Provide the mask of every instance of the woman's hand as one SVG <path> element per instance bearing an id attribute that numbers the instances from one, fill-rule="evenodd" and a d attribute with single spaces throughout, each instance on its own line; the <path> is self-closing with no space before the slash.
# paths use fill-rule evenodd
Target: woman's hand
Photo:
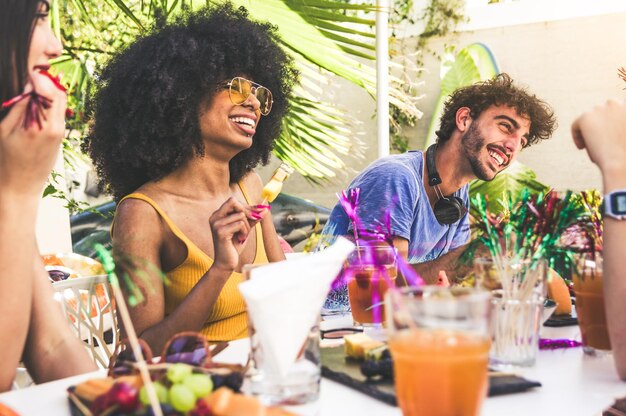
<path id="1" fill-rule="evenodd" d="M 253 224 L 258 220 L 251 209 L 245 206 L 232 196 L 217 210 L 212 214 L 209 220 L 213 236 L 215 259 L 213 266 L 224 270 L 231 271 L 235 269 L 239 262 L 239 256 L 243 249 Z"/>
<path id="2" fill-rule="evenodd" d="M 605 187 L 612 188 L 612 184 L 607 184 L 608 180 L 613 181 L 620 180 L 621 184 L 614 184 L 622 187 L 626 184 L 625 180 L 626 176 L 626 127 L 626 101 L 611 100 L 600 106 L 597 106 L 577 118 L 572 125 L 572 134 L 576 146 L 581 149 L 586 149 L 592 162 L 598 165 L 603 174 L 605 182 Z M 605 189 L 606 193 L 612 189 Z"/>
<path id="3" fill-rule="evenodd" d="M 16 103 L 0 123 L 0 169 L 1 187 L 17 196 L 33 196 L 39 199 L 44 185 L 53 167 L 58 155 L 59 146 L 65 132 L 65 114 L 67 98 L 65 93 L 57 88 L 50 78 L 37 72 L 32 72 L 30 76 L 30 82 L 25 88 L 25 92 L 35 91 L 39 95 L 50 101 L 50 106 L 42 109 L 40 117 L 41 127 L 36 122 L 26 126 L 24 122 L 28 109 L 30 98 L 26 98 Z"/>

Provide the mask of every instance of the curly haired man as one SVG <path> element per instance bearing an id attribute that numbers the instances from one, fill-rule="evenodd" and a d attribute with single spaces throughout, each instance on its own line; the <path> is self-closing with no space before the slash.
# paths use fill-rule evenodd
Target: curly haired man
<path id="1" fill-rule="evenodd" d="M 491 80 L 458 89 L 447 98 L 437 134 L 437 142 L 426 151 L 410 151 L 404 154 L 385 157 L 374 162 L 353 180 L 348 188 L 360 188 L 360 202 L 358 214 L 363 227 L 371 231 L 380 229 L 384 215 L 389 215 L 391 236 L 398 251 L 421 275 L 429 283 L 435 283 L 441 270 L 449 270 L 469 238 L 468 199 L 469 182 L 474 179 L 489 181 L 513 162 L 522 149 L 550 137 L 555 127 L 555 118 L 551 109 L 546 103 L 516 85 L 507 74 L 501 74 Z M 351 235 L 351 224 L 339 203 L 332 212 L 323 232 L 326 236 Z"/>

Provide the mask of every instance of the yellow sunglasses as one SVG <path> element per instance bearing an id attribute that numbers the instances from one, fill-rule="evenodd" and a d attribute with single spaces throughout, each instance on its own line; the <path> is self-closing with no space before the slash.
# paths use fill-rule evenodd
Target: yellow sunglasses
<path id="1" fill-rule="evenodd" d="M 240 77 L 236 77 L 224 85 L 229 87 L 229 96 L 232 103 L 236 105 L 242 105 L 253 94 L 260 103 L 260 113 L 265 116 L 269 114 L 271 110 L 273 102 L 273 97 L 271 91 L 267 88 L 250 80 Z"/>

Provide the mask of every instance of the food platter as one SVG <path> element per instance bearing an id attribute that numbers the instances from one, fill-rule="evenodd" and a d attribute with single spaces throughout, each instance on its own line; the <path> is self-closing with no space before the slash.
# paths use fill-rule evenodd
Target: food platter
<path id="1" fill-rule="evenodd" d="M 357 390 L 367 395 L 392 405 L 397 405 L 396 401 L 395 390 L 392 379 L 374 378 L 369 379 L 361 373 L 361 361 L 345 356 L 344 346 L 321 348 L 322 376 Z M 516 375 L 490 371 L 488 396 L 494 396 L 522 392 L 534 388 L 540 387 L 542 383 L 525 379 Z"/>

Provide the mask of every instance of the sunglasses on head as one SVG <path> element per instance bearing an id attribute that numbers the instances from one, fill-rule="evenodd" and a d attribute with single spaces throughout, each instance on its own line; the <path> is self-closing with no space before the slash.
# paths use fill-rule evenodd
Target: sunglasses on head
<path id="1" fill-rule="evenodd" d="M 195 332 L 183 332 L 175 335 L 166 342 L 160 357 L 158 363 L 164 364 L 182 363 L 198 367 L 203 367 L 211 363 L 211 357 L 223 349 L 227 344 L 217 344 L 211 351 L 206 339 L 202 334 Z M 135 364 L 137 360 L 133 351 L 127 339 L 124 339 L 117 347 L 109 363 L 109 367 L 108 376 L 115 377 L 131 374 L 135 371 Z M 142 339 L 138 339 L 142 354 L 146 362 L 149 364 L 153 363 L 153 354 L 150 348 Z"/>
<path id="2" fill-rule="evenodd" d="M 269 114 L 271 110 L 273 102 L 273 97 L 271 91 L 267 88 L 247 79 L 240 77 L 236 77 L 225 84 L 229 89 L 229 96 L 232 103 L 236 105 L 241 105 L 249 99 L 250 95 L 254 95 L 260 103 L 259 109 L 261 114 L 265 116 Z"/>

